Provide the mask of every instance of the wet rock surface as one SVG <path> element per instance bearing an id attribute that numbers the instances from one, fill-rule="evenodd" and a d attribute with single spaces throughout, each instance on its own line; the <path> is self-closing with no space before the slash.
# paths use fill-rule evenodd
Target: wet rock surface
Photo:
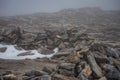
<path id="1" fill-rule="evenodd" d="M 0 47 L 0 52 L 4 52 L 8 49 L 6 47 L 2 47 L 1 49 Z"/>

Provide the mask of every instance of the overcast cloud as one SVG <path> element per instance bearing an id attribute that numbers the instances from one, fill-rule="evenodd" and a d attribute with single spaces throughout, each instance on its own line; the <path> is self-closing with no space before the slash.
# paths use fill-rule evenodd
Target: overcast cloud
<path id="1" fill-rule="evenodd" d="M 39 12 L 55 12 L 65 8 L 75 8 L 90 7 L 99 7 L 106 10 L 120 10 L 120 0 L 0 0 L 0 16 L 10 16 L 14 15 L 29 14 Z"/>

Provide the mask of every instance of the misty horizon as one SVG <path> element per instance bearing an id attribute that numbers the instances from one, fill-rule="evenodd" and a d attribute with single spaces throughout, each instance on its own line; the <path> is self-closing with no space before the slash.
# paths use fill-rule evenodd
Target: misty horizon
<path id="1" fill-rule="evenodd" d="M 120 10 L 120 5 L 119 7 L 120 0 L 102 0 L 98 1 L 96 0 L 78 0 L 80 1 L 76 0 L 60 0 L 62 1 L 54 0 L 53 1 L 47 0 L 35 0 L 37 1 L 31 0 L 0 0 L 0 16 L 10 16 L 21 15 L 32 14 L 37 13 L 41 13 L 45 12 L 46 13 L 50 13 L 57 12 L 64 9 L 76 9 L 88 7 L 97 7 L 103 10 Z"/>

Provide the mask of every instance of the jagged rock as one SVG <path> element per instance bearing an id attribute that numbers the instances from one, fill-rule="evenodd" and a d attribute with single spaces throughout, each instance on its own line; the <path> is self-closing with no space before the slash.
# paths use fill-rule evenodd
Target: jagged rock
<path id="1" fill-rule="evenodd" d="M 92 73 L 92 71 L 89 65 L 85 65 L 85 67 L 82 71 L 82 73 L 84 73 L 88 78 Z"/>
<path id="2" fill-rule="evenodd" d="M 75 64 L 69 63 L 60 63 L 62 64 L 58 65 L 58 73 L 64 75 L 68 76 L 73 75 L 74 75 L 74 70 Z"/>
<path id="3" fill-rule="evenodd" d="M 7 49 L 7 47 L 1 47 L 0 49 L 0 53 L 1 51 L 2 53 L 6 51 Z"/>
<path id="4" fill-rule="evenodd" d="M 47 40 L 47 34 L 43 33 L 38 33 L 36 39 L 35 37 L 35 41 L 43 40 Z"/>
<path id="5" fill-rule="evenodd" d="M 32 51 L 26 51 L 28 52 L 24 52 L 17 55 L 18 56 L 24 56 L 29 55 L 33 55 L 35 54 L 30 52 Z"/>
<path id="6" fill-rule="evenodd" d="M 16 48 L 14 49 L 21 50 L 22 50 L 22 48 L 17 46 L 13 46 Z"/>
<path id="7" fill-rule="evenodd" d="M 78 51 L 82 50 L 83 46 L 80 44 L 79 44 L 75 46 L 75 50 Z"/>
<path id="8" fill-rule="evenodd" d="M 89 63 L 91 68 L 94 73 L 95 73 L 96 77 L 102 77 L 103 75 L 102 71 L 98 64 L 96 62 L 94 56 L 91 52 L 89 52 L 86 54 L 88 62 Z"/>
<path id="9" fill-rule="evenodd" d="M 2 32 L 1 33 L 4 38 L 4 42 L 11 43 L 16 44 L 14 43 L 19 43 L 21 41 L 21 37 L 22 31 L 20 28 L 21 27 L 12 26 L 11 28 L 11 25 L 9 29 L 6 29 L 2 30 Z"/>
<path id="10" fill-rule="evenodd" d="M 63 76 L 64 75 L 56 74 L 52 76 L 52 80 L 65 80 Z"/>
<path id="11" fill-rule="evenodd" d="M 52 45 L 53 46 L 54 45 L 54 41 L 50 39 L 47 39 L 47 41 L 48 45 Z"/>
<path id="12" fill-rule="evenodd" d="M 57 38 L 54 38 L 54 46 L 59 46 L 62 42 L 63 41 Z"/>
<path id="13" fill-rule="evenodd" d="M 51 77 L 48 75 L 43 75 L 45 76 L 40 76 L 30 79 L 31 80 L 51 80 Z"/>
<path id="14" fill-rule="evenodd" d="M 65 76 L 58 74 L 54 74 L 56 75 L 52 76 L 52 80 L 68 80 Z"/>
<path id="15" fill-rule="evenodd" d="M 45 67 L 42 69 L 45 73 L 46 71 L 49 75 L 50 74 L 55 70 L 53 68 L 49 67 Z"/>
<path id="16" fill-rule="evenodd" d="M 77 78 L 68 76 L 63 75 L 59 74 L 56 74 L 52 76 L 52 80 L 79 80 Z"/>
<path id="17" fill-rule="evenodd" d="M 29 33 L 25 33 L 23 34 L 22 35 L 22 39 L 25 41 L 31 42 L 34 41 L 37 36 L 35 34 Z"/>
<path id="18" fill-rule="evenodd" d="M 44 47 L 40 47 L 42 48 L 38 48 L 37 51 L 40 53 L 45 55 L 54 53 L 55 52 L 51 50 Z"/>
<path id="19" fill-rule="evenodd" d="M 105 64 L 104 66 L 103 64 L 103 68 L 105 71 L 109 71 L 115 69 L 115 67 L 114 66 L 109 64 Z"/>
<path id="20" fill-rule="evenodd" d="M 108 57 L 109 64 L 113 65 L 117 67 L 119 69 L 120 64 L 120 60 L 115 59 L 111 57 Z"/>
<path id="21" fill-rule="evenodd" d="M 68 62 L 73 63 L 77 63 L 81 60 L 80 59 L 79 55 L 72 55 L 72 54 L 68 56 L 66 60 Z"/>
<path id="22" fill-rule="evenodd" d="M 24 76 L 27 76 L 32 77 L 30 76 L 34 77 L 32 76 L 36 77 L 34 76 L 40 76 L 48 74 L 42 71 L 39 71 L 33 70 L 31 71 L 25 72 Z"/>
<path id="23" fill-rule="evenodd" d="M 120 80 L 120 72 L 116 69 L 112 70 L 111 70 L 106 74 L 106 78 L 109 80 Z"/>
<path id="24" fill-rule="evenodd" d="M 66 47 L 64 43 L 63 42 L 59 44 L 61 45 L 58 46 L 59 49 L 65 49 Z"/>
<path id="25" fill-rule="evenodd" d="M 71 54 L 69 53 L 71 52 L 57 52 L 54 56 L 53 54 L 53 58 L 57 58 L 65 56 L 65 57 Z"/>
<path id="26" fill-rule="evenodd" d="M 62 36 L 58 35 L 55 36 L 57 37 L 55 38 L 62 39 Z"/>
<path id="27" fill-rule="evenodd" d="M 62 63 L 59 65 L 59 69 L 63 69 L 70 70 L 74 70 L 75 64 L 69 63 Z"/>
<path id="28" fill-rule="evenodd" d="M 10 74 L 3 76 L 3 80 L 18 80 L 17 77 L 13 74 Z"/>
<path id="29" fill-rule="evenodd" d="M 94 54 L 94 55 L 96 62 L 103 63 L 108 62 L 108 60 L 107 56 L 101 53 L 96 51 L 97 52 L 93 52 Z"/>
<path id="30" fill-rule="evenodd" d="M 69 70 L 65 69 L 60 69 L 59 68 L 58 73 L 66 76 L 70 76 L 74 75 L 74 71 Z"/>
<path id="31" fill-rule="evenodd" d="M 81 72 L 78 76 L 77 78 L 80 80 L 89 80 L 86 75 L 83 75 L 85 74 Z"/>
<path id="32" fill-rule="evenodd" d="M 85 66 L 86 62 L 82 61 L 80 62 L 75 64 L 75 69 L 74 67 L 75 71 L 74 69 L 75 76 L 78 76 L 81 71 L 82 71 Z"/>
<path id="33" fill-rule="evenodd" d="M 107 78 L 105 77 L 103 77 L 98 80 L 107 80 Z"/>
<path id="34" fill-rule="evenodd" d="M 35 48 L 39 45 L 32 42 L 24 41 L 22 41 L 22 42 L 17 45 L 21 47 L 24 49 L 28 50 L 33 49 L 37 49 Z"/>
<path id="35" fill-rule="evenodd" d="M 1 71 L 2 76 L 3 75 L 8 75 L 14 73 L 11 71 L 6 71 L 2 73 Z"/>
<path id="36" fill-rule="evenodd" d="M 103 54 L 107 55 L 106 52 L 107 45 L 106 47 L 106 45 L 101 43 L 102 44 L 98 43 L 93 43 L 95 44 L 91 45 L 90 50 L 94 52 L 95 51 L 97 51 Z"/>
<path id="37" fill-rule="evenodd" d="M 114 66 L 109 64 L 105 64 L 103 67 L 103 68 L 106 72 L 107 73 L 106 76 L 108 80 L 119 80 L 120 78 L 119 74 L 120 75 L 119 69 L 118 71 Z"/>
<path id="38" fill-rule="evenodd" d="M 120 52 L 117 50 L 113 48 L 108 47 L 107 50 L 107 51 L 109 54 L 109 56 L 116 58 L 120 58 Z"/>

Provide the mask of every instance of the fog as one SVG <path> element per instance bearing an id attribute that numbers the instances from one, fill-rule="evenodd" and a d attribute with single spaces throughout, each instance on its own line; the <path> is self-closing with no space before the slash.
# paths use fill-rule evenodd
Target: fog
<path id="1" fill-rule="evenodd" d="M 15 15 L 30 14 L 38 12 L 55 12 L 63 9 L 72 8 L 76 8 L 91 7 L 100 7 L 101 9 L 108 10 L 120 10 L 120 0 L 0 0 L 0 16 L 11 16 Z"/>

